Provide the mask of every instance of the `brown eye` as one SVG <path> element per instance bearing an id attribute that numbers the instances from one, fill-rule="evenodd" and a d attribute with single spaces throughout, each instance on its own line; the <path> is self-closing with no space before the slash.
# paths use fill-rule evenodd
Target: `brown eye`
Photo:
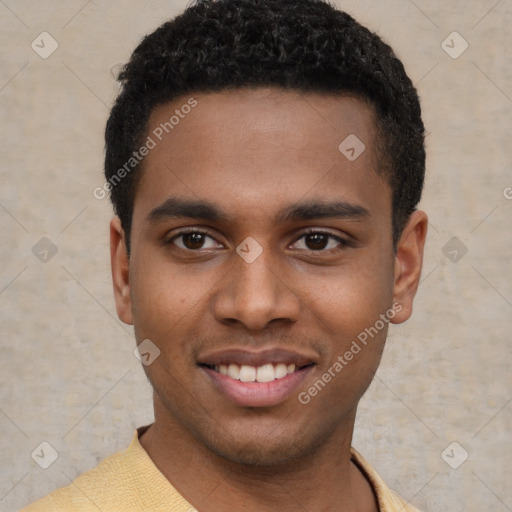
<path id="1" fill-rule="evenodd" d="M 350 246 L 350 243 L 346 240 L 328 232 L 316 231 L 312 231 L 303 234 L 293 245 L 295 246 L 299 245 L 299 247 L 293 247 L 300 249 L 313 252 L 320 252 L 329 253 L 333 251 L 340 250 Z"/>
<path id="2" fill-rule="evenodd" d="M 217 243 L 216 240 L 206 233 L 201 231 L 182 231 L 170 239 L 167 243 L 175 245 L 181 249 L 187 251 L 198 251 L 202 249 L 213 249 L 222 248 L 221 244 Z"/>
<path id="3" fill-rule="evenodd" d="M 183 243 L 186 248 L 193 250 L 200 249 L 204 243 L 204 235 L 201 233 L 188 233 L 182 236 Z"/>
<path id="4" fill-rule="evenodd" d="M 312 233 L 314 234 L 309 234 L 305 237 L 307 249 L 316 250 L 320 250 L 325 249 L 329 240 L 329 236 L 325 234 L 321 233 Z"/>

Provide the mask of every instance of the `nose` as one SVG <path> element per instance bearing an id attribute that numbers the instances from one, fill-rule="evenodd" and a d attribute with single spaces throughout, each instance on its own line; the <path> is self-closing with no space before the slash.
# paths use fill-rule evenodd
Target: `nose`
<path id="1" fill-rule="evenodd" d="M 263 251 L 257 259 L 248 263 L 237 254 L 233 254 L 234 263 L 231 269 L 220 283 L 218 291 L 213 297 L 212 307 L 214 316 L 219 322 L 232 325 L 239 324 L 252 331 L 262 330 L 272 322 L 276 323 L 291 324 L 298 320 L 301 307 L 301 303 L 297 295 L 288 283 L 282 268 L 275 260 L 268 249 Z"/>

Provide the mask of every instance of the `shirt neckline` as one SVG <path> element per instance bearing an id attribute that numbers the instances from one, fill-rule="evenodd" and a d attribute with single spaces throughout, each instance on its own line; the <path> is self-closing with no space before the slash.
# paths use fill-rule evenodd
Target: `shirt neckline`
<path id="1" fill-rule="evenodd" d="M 377 504 L 379 512 L 389 512 L 390 510 L 386 501 L 386 497 L 390 492 L 386 485 L 380 476 L 358 451 L 351 447 L 351 460 L 362 474 L 369 484 L 371 488 Z M 150 424 L 136 428 L 132 441 L 127 451 L 139 452 L 139 455 L 143 455 L 169 484 L 174 489 L 172 485 L 156 466 L 140 442 L 140 436 L 146 432 L 153 424 Z M 176 488 L 175 491 L 180 494 Z"/>

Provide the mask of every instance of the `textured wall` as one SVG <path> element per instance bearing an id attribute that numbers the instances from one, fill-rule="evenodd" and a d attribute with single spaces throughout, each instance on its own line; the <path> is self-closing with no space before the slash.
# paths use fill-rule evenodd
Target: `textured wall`
<path id="1" fill-rule="evenodd" d="M 102 185 L 103 129 L 116 88 L 111 69 L 126 61 L 140 37 L 185 7 L 185 1 L 102 1 L 1 0 L 0 5 L 0 149 L 0 225 L 2 232 L 0 280 L 0 510 L 12 511 L 61 486 L 127 444 L 135 427 L 152 421 L 151 390 L 133 353 L 132 330 L 118 321 L 113 304 L 108 255 L 109 203 L 93 197 L 93 188 Z M 423 278 L 413 318 L 403 326 L 392 326 L 382 365 L 360 408 L 354 444 L 374 465 L 388 483 L 425 512 L 512 511 L 510 480 L 512 400 L 510 369 L 512 301 L 511 258 L 512 184 L 510 138 L 512 103 L 512 3 L 508 0 L 385 0 L 380 2 L 339 0 L 337 4 L 384 37 L 396 50 L 420 92 L 428 134 L 428 176 L 422 206 L 431 216 Z M 44 470 L 30 456 L 41 442 L 48 442 L 58 454 L 57 461 Z M 51 449 L 43 446 L 46 461 L 51 462 Z"/>

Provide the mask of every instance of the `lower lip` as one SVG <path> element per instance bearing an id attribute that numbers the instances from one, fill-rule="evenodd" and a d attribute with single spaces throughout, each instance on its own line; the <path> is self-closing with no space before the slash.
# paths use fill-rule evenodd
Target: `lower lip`
<path id="1" fill-rule="evenodd" d="M 274 406 L 289 398 L 302 383 L 314 366 L 308 366 L 282 378 L 263 383 L 257 382 L 244 382 L 237 380 L 206 367 L 200 367 L 213 383 L 218 390 L 239 406 L 252 407 L 267 407 Z"/>

